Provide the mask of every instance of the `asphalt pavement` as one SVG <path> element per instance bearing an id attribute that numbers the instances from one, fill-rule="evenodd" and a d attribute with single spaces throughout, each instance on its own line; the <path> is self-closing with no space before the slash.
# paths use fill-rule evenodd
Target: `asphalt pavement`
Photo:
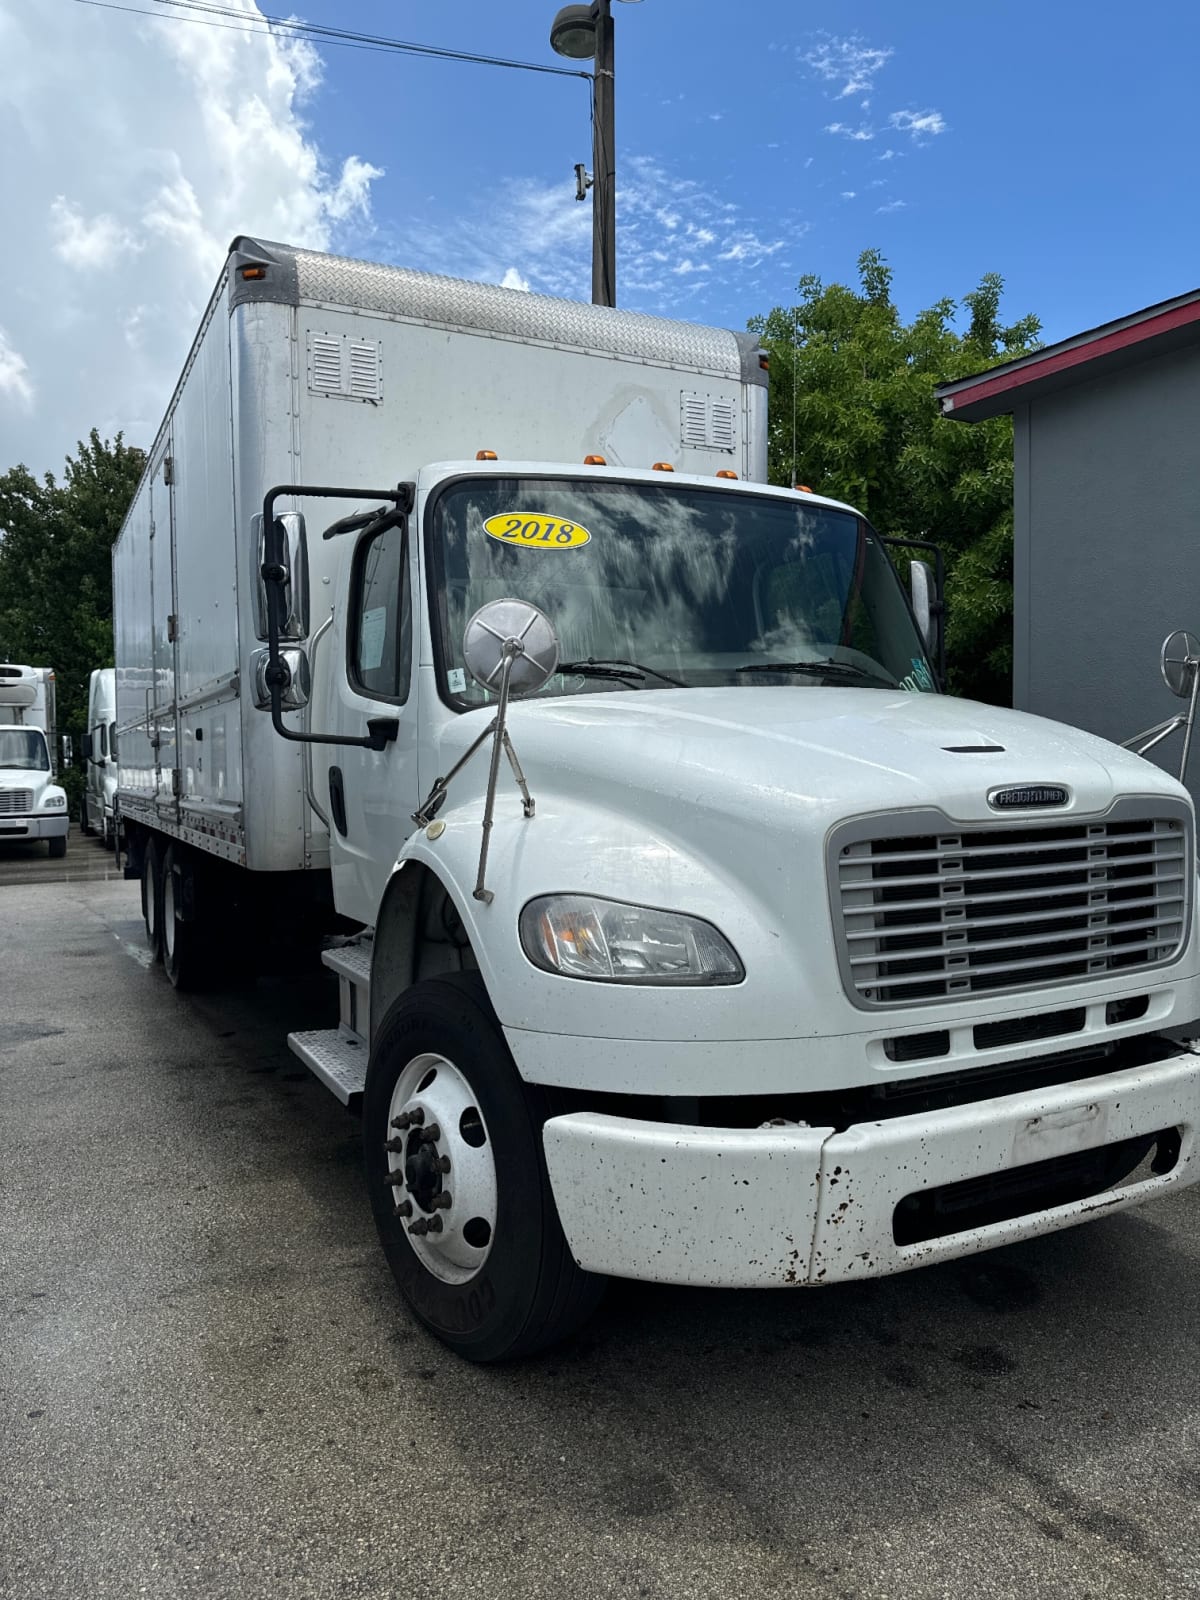
<path id="1" fill-rule="evenodd" d="M 286 1051 L 288 1029 L 329 1025 L 336 995 L 325 974 L 278 977 L 222 998 L 177 996 L 142 949 L 137 884 L 122 881 L 99 843 L 73 835 L 65 864 L 27 846 L 0 846 L 0 1596 L 14 1600 L 370 1597 L 374 1600 L 771 1596 L 1172 1600 L 1200 1593 L 1200 1190 L 987 1256 L 853 1287 L 736 1295 L 616 1284 L 596 1320 L 570 1344 L 521 1367 L 477 1370 L 447 1353 L 406 1315 L 376 1245 L 358 1168 L 358 1125 Z"/>

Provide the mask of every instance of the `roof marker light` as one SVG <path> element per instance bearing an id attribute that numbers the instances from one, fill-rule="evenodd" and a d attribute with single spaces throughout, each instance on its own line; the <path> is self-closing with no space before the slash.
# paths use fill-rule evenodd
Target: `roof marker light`
<path id="1" fill-rule="evenodd" d="M 739 475 L 731 469 L 719 469 L 715 474 L 718 479 L 737 480 Z"/>
<path id="2" fill-rule="evenodd" d="M 240 268 L 240 274 L 243 280 L 259 280 L 264 279 L 267 275 L 267 268 L 263 265 L 246 265 Z"/>
<path id="3" fill-rule="evenodd" d="M 793 486 L 797 492 L 810 493 L 814 492 L 809 485 L 797 484 Z"/>
<path id="4" fill-rule="evenodd" d="M 496 461 L 498 458 L 496 452 L 485 449 L 481 449 L 476 452 L 475 460 L 480 461 Z"/>
<path id="5" fill-rule="evenodd" d="M 672 472 L 675 470 L 673 464 L 663 461 L 652 463 L 652 470 L 667 472 Z"/>
<path id="6" fill-rule="evenodd" d="M 596 454 L 589 454 L 584 457 L 583 464 L 593 466 L 606 466 L 607 462 L 604 456 Z"/>

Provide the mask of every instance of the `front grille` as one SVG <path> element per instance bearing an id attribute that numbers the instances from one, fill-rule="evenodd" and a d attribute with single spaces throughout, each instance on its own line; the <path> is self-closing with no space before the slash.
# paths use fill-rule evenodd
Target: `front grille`
<path id="1" fill-rule="evenodd" d="M 33 790 L 26 788 L 0 788 L 0 816 L 23 814 L 31 812 L 33 808 Z"/>
<path id="2" fill-rule="evenodd" d="M 1183 944 L 1190 907 L 1189 833 L 1182 807 L 1177 815 L 1112 814 L 1104 821 L 961 829 L 940 818 L 944 830 L 875 837 L 862 825 L 848 825 L 851 842 L 832 841 L 837 873 L 834 912 L 843 977 L 851 999 L 868 1008 L 908 1006 L 1027 991 L 1032 988 L 1142 971 L 1173 960 Z"/>

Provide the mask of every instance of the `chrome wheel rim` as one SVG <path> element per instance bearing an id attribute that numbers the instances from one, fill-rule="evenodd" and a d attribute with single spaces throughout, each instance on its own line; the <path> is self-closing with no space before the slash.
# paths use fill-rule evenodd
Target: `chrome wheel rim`
<path id="1" fill-rule="evenodd" d="M 430 1273 L 447 1284 L 462 1285 L 472 1280 L 486 1263 L 494 1240 L 497 1217 L 497 1179 L 491 1137 L 468 1079 L 452 1062 L 437 1053 L 424 1053 L 410 1060 L 400 1073 L 391 1098 L 385 1144 L 393 1203 L 414 1253 Z"/>

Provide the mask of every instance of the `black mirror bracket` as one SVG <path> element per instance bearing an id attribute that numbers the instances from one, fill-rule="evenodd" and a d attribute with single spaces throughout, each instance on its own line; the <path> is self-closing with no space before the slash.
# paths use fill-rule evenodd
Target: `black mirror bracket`
<path id="1" fill-rule="evenodd" d="M 290 673 L 280 654 L 281 623 L 285 603 L 283 590 L 289 573 L 283 559 L 283 531 L 275 517 L 275 501 L 284 496 L 356 500 L 373 499 L 388 503 L 370 512 L 346 517 L 326 531 L 325 537 L 379 524 L 398 526 L 413 509 L 415 496 L 413 483 L 401 483 L 391 490 L 282 484 L 269 489 L 263 499 L 264 558 L 260 570 L 267 596 L 268 663 L 262 677 L 270 693 L 272 727 L 280 737 L 293 742 L 357 747 L 381 751 L 398 736 L 399 724 L 396 718 L 375 718 L 368 722 L 368 736 L 311 733 L 290 729 L 283 724 L 282 693 L 290 684 Z"/>

